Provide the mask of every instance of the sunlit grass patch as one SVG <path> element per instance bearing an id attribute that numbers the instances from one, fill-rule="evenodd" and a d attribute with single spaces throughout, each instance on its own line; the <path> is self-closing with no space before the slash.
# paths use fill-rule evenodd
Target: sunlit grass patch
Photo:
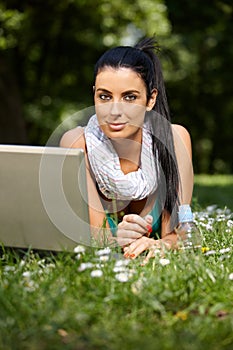
<path id="1" fill-rule="evenodd" d="M 195 252 L 180 251 L 168 252 L 163 257 L 156 255 L 147 265 L 142 266 L 143 257 L 135 260 L 125 259 L 119 250 L 108 247 L 101 249 L 79 246 L 75 248 L 74 253 L 43 254 L 31 251 L 25 254 L 7 249 L 2 251 L 0 263 L 0 349 L 42 350 L 47 349 L 141 349 L 145 347 L 152 349 L 231 349 L 233 344 L 233 220 L 230 209 L 222 209 L 215 206 L 211 206 L 195 213 L 195 221 L 199 228 L 203 239 L 202 250 Z"/>
<path id="2" fill-rule="evenodd" d="M 233 175 L 212 175 L 204 174 L 202 175 L 195 175 L 194 192 L 194 200 L 196 200 L 198 204 L 202 206 L 203 208 L 209 205 L 216 204 L 219 208 L 224 208 L 225 206 L 229 208 L 233 211 Z"/>

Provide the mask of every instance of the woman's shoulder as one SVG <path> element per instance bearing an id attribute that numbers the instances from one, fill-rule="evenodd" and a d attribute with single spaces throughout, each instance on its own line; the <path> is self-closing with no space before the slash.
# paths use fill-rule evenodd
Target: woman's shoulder
<path id="1" fill-rule="evenodd" d="M 179 124 L 172 124 L 172 129 L 173 133 L 179 134 L 184 136 L 188 136 L 190 135 L 188 130 L 183 126 Z"/>
<path id="2" fill-rule="evenodd" d="M 82 127 L 77 127 L 65 132 L 60 141 L 60 147 L 71 148 L 81 148 L 85 150 L 85 145 L 84 128 Z"/>
<path id="3" fill-rule="evenodd" d="M 190 133 L 189 132 L 184 126 L 176 124 L 172 124 L 172 130 L 174 142 L 175 148 L 179 148 L 183 146 L 182 145 L 186 147 L 186 149 L 188 149 L 191 155 L 191 149 L 192 149 Z"/>
<path id="4" fill-rule="evenodd" d="M 188 130 L 183 126 L 178 124 L 172 124 L 172 130 L 174 139 L 178 137 L 179 138 L 180 138 L 184 141 L 190 141 L 190 134 Z"/>

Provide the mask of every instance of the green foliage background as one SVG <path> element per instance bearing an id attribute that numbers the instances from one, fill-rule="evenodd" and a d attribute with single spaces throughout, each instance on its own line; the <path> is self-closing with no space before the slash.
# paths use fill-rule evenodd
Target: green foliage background
<path id="1" fill-rule="evenodd" d="M 104 0 L 50 0 L 46 1 L 38 0 L 0 0 L 0 143 L 10 143 L 44 145 L 53 131 L 68 115 L 93 104 L 92 95 L 93 71 L 94 64 L 101 53 L 112 46 L 120 44 L 133 44 L 140 36 L 156 34 L 161 48 L 160 57 L 164 71 L 173 122 L 185 125 L 192 133 L 195 173 L 232 173 L 232 157 L 233 114 L 232 85 L 233 46 L 232 41 L 233 31 L 232 22 L 233 6 L 230 0 L 197 1 L 179 0 L 120 0 L 111 2 Z"/>

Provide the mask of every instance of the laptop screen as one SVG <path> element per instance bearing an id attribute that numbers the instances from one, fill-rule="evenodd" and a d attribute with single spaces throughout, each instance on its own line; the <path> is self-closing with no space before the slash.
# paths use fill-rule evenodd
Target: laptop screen
<path id="1" fill-rule="evenodd" d="M 5 246 L 52 250 L 66 250 L 71 251 L 77 244 L 91 245 L 89 219 L 84 152 L 80 149 L 70 149 L 55 147 L 20 146 L 8 145 L 0 145 L 0 224 L 0 242 Z"/>

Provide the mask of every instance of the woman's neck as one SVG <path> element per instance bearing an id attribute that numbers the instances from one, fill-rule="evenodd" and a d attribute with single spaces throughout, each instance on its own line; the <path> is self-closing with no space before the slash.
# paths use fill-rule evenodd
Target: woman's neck
<path id="1" fill-rule="evenodd" d="M 137 170 L 140 164 L 141 148 L 141 141 L 142 143 L 141 137 L 139 140 L 127 139 L 111 139 L 111 141 L 119 157 L 120 162 L 122 171 L 126 174 L 130 172 L 135 171 Z"/>

